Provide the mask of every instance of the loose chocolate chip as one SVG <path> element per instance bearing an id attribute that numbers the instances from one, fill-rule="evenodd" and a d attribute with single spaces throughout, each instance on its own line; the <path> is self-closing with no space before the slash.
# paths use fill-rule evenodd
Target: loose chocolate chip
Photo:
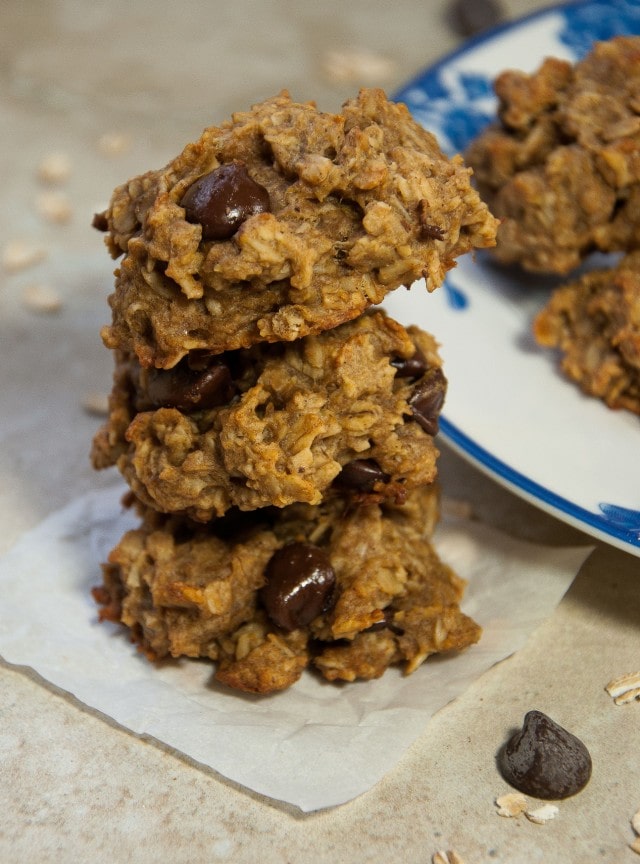
<path id="1" fill-rule="evenodd" d="M 415 352 L 410 358 L 396 358 L 390 362 L 396 369 L 396 377 L 401 378 L 418 378 L 425 374 L 428 368 L 428 363 L 423 353 L 417 348 Z"/>
<path id="2" fill-rule="evenodd" d="M 389 482 L 390 476 L 383 471 L 374 460 L 367 459 L 365 460 L 354 460 L 346 464 L 342 469 L 335 482 L 337 486 L 346 489 L 362 492 L 373 492 L 376 484 Z"/>
<path id="3" fill-rule="evenodd" d="M 462 36 L 466 37 L 474 35 L 499 23 L 504 16 L 502 7 L 498 0 L 456 0 L 450 5 L 449 20 L 454 30 Z"/>
<path id="4" fill-rule="evenodd" d="M 270 201 L 268 191 L 250 177 L 243 163 L 233 162 L 221 166 L 200 178 L 188 188 L 181 201 L 187 220 L 201 225 L 203 239 L 212 240 L 226 240 L 233 236 L 244 221 L 252 215 L 270 211 Z"/>
<path id="5" fill-rule="evenodd" d="M 286 630 L 293 630 L 307 625 L 316 617 L 329 609 L 334 601 L 336 576 L 327 554 L 323 549 L 311 544 L 297 542 L 285 546 L 274 553 L 267 566 L 266 573 L 266 583 L 260 592 L 262 602 L 271 620 L 278 626 Z"/>
<path id="6" fill-rule="evenodd" d="M 582 741 L 539 711 L 533 710 L 525 715 L 523 728 L 509 740 L 499 755 L 499 766 L 505 780 L 521 792 L 543 799 L 561 799 L 574 795 L 582 789 L 590 779 L 592 768 L 591 756 Z"/>
<path id="7" fill-rule="evenodd" d="M 233 397 L 235 389 L 228 366 L 221 362 L 215 362 L 203 369 L 195 370 L 190 369 L 188 363 L 184 362 L 170 370 L 149 370 L 147 375 L 146 390 L 139 397 L 137 406 L 139 411 L 148 408 L 171 407 L 186 412 L 209 409 L 229 402 Z"/>
<path id="8" fill-rule="evenodd" d="M 408 401 L 412 411 L 413 419 L 430 435 L 435 435 L 438 431 L 438 419 L 440 411 L 444 402 L 446 390 L 446 380 L 440 368 L 436 367 L 427 374 L 424 379 L 414 389 Z"/>

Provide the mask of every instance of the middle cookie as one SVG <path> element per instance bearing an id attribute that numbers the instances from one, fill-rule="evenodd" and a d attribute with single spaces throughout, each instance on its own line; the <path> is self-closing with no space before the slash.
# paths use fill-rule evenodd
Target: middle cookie
<path id="1" fill-rule="evenodd" d="M 434 482 L 438 452 L 433 441 L 447 386 L 434 338 L 416 327 L 406 329 L 378 309 L 325 333 L 288 343 L 264 344 L 218 355 L 193 352 L 172 370 L 143 369 L 133 355 L 120 353 L 117 357 L 109 420 L 94 440 L 92 459 L 96 469 L 116 464 L 138 499 L 160 512 L 183 513 L 199 521 L 208 521 L 235 506 L 245 510 L 303 502 L 316 505 L 334 489 L 371 501 L 391 499 L 401 503 L 408 490 Z"/>

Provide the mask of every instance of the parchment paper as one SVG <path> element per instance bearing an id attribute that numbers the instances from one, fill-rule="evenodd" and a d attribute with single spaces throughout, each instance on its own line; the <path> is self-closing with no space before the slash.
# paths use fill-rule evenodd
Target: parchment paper
<path id="1" fill-rule="evenodd" d="M 125 488 L 121 483 L 75 500 L 26 534 L 0 561 L 0 653 L 8 663 L 31 667 L 45 679 L 138 734 L 152 736 L 252 790 L 310 811 L 342 804 L 372 787 L 396 762 L 427 725 L 429 718 L 493 665 L 519 649 L 534 629 L 552 614 L 591 548 L 548 548 L 521 543 L 474 522 L 445 519 L 437 532 L 435 544 L 442 558 L 470 583 L 461 607 L 485 628 L 481 642 L 460 655 L 430 659 L 410 677 L 392 669 L 377 681 L 340 685 L 326 684 L 309 672 L 289 691 L 263 698 L 232 693 L 213 682 L 210 663 L 185 660 L 153 665 L 136 652 L 122 627 L 99 622 L 89 588 L 100 582 L 100 564 L 125 531 L 137 524 L 134 516 L 119 506 Z"/>

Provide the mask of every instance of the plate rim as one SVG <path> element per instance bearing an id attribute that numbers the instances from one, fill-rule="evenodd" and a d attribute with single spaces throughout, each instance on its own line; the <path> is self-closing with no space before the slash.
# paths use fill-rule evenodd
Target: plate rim
<path id="1" fill-rule="evenodd" d="M 559 518 L 585 533 L 585 525 L 589 526 L 589 534 L 636 556 L 640 556 L 640 538 L 637 545 L 629 540 L 625 531 L 617 528 L 604 518 L 572 502 L 568 499 L 550 490 L 509 465 L 476 442 L 445 417 L 441 415 L 439 423 L 439 434 L 449 447 L 501 484 L 538 508 Z"/>
<path id="2" fill-rule="evenodd" d="M 519 28 L 539 18 L 543 18 L 572 7 L 585 7 L 598 3 L 602 4 L 603 0 L 565 0 L 565 2 L 556 3 L 495 25 L 475 35 L 468 37 L 462 44 L 443 55 L 435 62 L 425 67 L 410 79 L 395 89 L 392 99 L 396 101 L 402 101 L 402 94 L 418 86 L 422 80 L 436 71 L 441 67 L 447 65 L 460 56 L 488 41 L 492 40 L 510 30 Z"/>
<path id="3" fill-rule="evenodd" d="M 468 434 L 447 418 L 445 406 L 440 418 L 440 437 L 456 452 L 486 474 L 517 495 L 542 510 L 588 534 L 635 556 L 640 556 L 640 531 L 635 542 L 630 538 L 629 533 L 596 513 L 547 488 L 524 474 L 478 443 Z M 465 40 L 462 44 L 420 71 L 395 91 L 394 100 L 403 102 L 410 91 L 423 86 L 425 80 L 470 51 L 511 31 L 523 28 L 537 20 L 552 16 L 563 11 L 603 4 L 601 0 L 566 0 L 501 23 Z"/>

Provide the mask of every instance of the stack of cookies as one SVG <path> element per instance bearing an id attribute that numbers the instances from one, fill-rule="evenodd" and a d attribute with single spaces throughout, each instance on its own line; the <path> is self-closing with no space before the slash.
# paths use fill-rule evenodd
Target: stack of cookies
<path id="1" fill-rule="evenodd" d="M 109 419 L 95 438 L 92 456 L 96 469 L 117 465 L 131 489 L 130 502 L 140 514 L 140 526 L 123 537 L 105 564 L 103 585 L 94 591 L 103 618 L 124 623 L 147 657 L 205 657 L 215 661 L 216 679 L 246 692 L 267 693 L 289 687 L 311 663 L 329 681 L 379 677 L 394 662 L 411 672 L 430 654 L 462 648 L 478 640 L 480 628 L 459 610 L 463 582 L 438 558 L 429 542 L 438 514 L 435 435 L 447 385 L 434 338 L 416 327 L 403 327 L 377 308 L 388 292 L 424 278 L 428 290 L 435 290 L 460 254 L 495 244 L 496 222 L 470 184 L 470 173 L 459 158 L 446 159 L 433 137 L 379 90 L 364 90 L 337 115 L 319 112 L 313 103 L 298 104 L 285 92 L 206 131 L 163 169 L 149 172 L 116 189 L 107 210 L 94 218 L 114 258 L 122 256 L 111 298 L 112 322 L 101 334 L 116 359 Z"/>

